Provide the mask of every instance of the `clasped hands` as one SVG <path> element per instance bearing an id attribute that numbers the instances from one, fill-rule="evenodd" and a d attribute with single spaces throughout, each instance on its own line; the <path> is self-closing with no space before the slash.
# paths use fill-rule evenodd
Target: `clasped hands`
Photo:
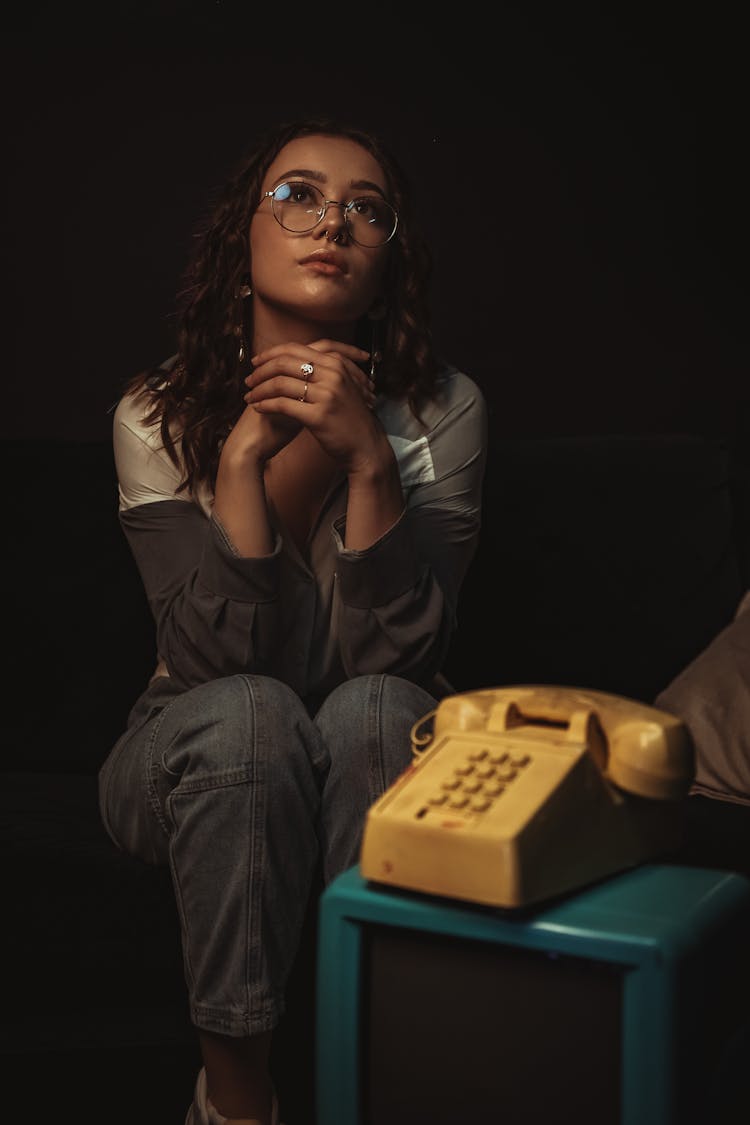
<path id="1" fill-rule="evenodd" d="M 369 353 L 356 346 L 329 339 L 323 339 L 308 345 L 290 343 L 279 345 L 263 350 L 252 357 L 253 371 L 245 380 L 248 389 L 242 397 L 249 408 L 268 421 L 283 419 L 287 442 L 291 440 L 289 423 L 294 434 L 304 427 L 309 430 L 324 450 L 349 472 L 355 471 L 358 458 L 369 456 L 368 447 L 381 441 L 382 431 L 372 411 L 375 396 L 371 381 L 360 365 L 370 359 Z"/>

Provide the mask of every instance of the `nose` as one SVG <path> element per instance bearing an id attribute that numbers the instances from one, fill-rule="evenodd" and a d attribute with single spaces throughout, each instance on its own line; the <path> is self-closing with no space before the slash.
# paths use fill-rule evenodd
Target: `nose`
<path id="1" fill-rule="evenodd" d="M 334 200 L 325 200 L 325 206 L 326 210 L 319 224 L 320 235 L 331 241 L 340 242 L 348 233 L 346 225 L 345 210 L 346 205 Z"/>

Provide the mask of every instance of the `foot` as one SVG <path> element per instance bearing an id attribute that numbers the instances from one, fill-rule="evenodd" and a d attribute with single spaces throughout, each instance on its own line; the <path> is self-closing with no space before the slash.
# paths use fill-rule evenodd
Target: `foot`
<path id="1" fill-rule="evenodd" d="M 201 1068 L 196 1081 L 193 1103 L 189 1109 L 184 1125 L 282 1125 L 279 1120 L 279 1114 L 277 1097 L 273 1089 L 271 1096 L 271 1115 L 269 1119 L 255 1118 L 227 1118 L 218 1111 L 208 1098 L 206 1081 L 205 1068 Z"/>

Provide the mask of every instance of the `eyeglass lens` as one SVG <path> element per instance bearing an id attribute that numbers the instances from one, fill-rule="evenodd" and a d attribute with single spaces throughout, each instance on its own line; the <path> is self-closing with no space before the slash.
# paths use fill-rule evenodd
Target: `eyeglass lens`
<path id="1" fill-rule="evenodd" d="M 313 229 L 322 217 L 325 205 L 325 197 L 315 186 L 299 181 L 280 184 L 271 195 L 273 213 L 277 220 L 285 229 L 298 233 L 303 233 Z M 386 243 L 395 231 L 397 219 L 395 211 L 387 202 L 376 196 L 363 196 L 346 203 L 344 210 L 348 230 L 354 241 L 365 246 L 377 246 Z"/>

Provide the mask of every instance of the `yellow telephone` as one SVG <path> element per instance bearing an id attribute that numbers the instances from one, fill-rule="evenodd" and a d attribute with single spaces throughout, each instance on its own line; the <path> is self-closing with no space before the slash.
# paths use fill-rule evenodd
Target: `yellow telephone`
<path id="1" fill-rule="evenodd" d="M 362 877 L 379 883 L 501 907 L 518 908 L 563 893 L 673 849 L 681 841 L 683 804 L 694 775 L 694 748 L 685 724 L 671 714 L 617 695 L 585 689 L 539 685 L 522 685 L 450 695 L 411 729 L 413 763 L 368 810 L 360 856 Z M 422 733 L 433 719 L 432 733 Z"/>

